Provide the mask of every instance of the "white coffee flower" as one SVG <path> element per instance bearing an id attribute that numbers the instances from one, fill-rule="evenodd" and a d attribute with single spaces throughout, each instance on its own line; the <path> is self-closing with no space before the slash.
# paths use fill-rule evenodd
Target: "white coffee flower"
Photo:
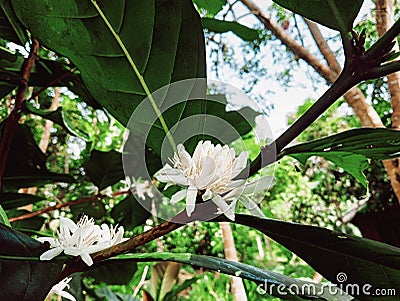
<path id="1" fill-rule="evenodd" d="M 122 226 L 118 228 L 118 232 L 116 232 L 114 228 L 104 224 L 101 227 L 95 224 L 93 218 L 89 219 L 85 214 L 76 225 L 71 219 L 63 217 L 60 218 L 60 231 L 57 230 L 58 238 L 42 237 L 38 238 L 39 241 L 44 242 L 49 242 L 51 248 L 40 256 L 40 260 L 50 260 L 63 252 L 67 255 L 78 256 L 89 266 L 93 265 L 93 261 L 90 254 L 103 250 L 113 245 L 120 243 L 123 239 L 124 230 Z"/>
<path id="2" fill-rule="evenodd" d="M 275 183 L 274 177 L 269 176 L 250 182 L 244 179 L 234 180 L 247 165 L 248 156 L 247 152 L 242 152 L 236 159 L 234 149 L 227 147 L 229 146 L 214 145 L 209 141 L 200 141 L 191 157 L 182 144 L 177 145 L 177 150 L 172 161 L 173 167 L 167 164 L 159 171 L 155 175 L 156 179 L 169 185 L 176 184 L 186 188 L 174 194 L 170 200 L 171 204 L 175 204 L 180 201 L 186 198 L 186 210 L 189 217 L 195 209 L 195 205 L 198 194 L 201 192 L 203 201 L 212 200 L 217 206 L 229 219 L 234 220 L 234 211 L 237 200 L 240 200 L 245 207 L 252 213 L 259 216 L 264 216 L 262 212 L 254 201 L 251 200 L 247 195 L 263 190 L 267 189 Z"/>
<path id="3" fill-rule="evenodd" d="M 70 300 L 72 301 L 76 301 L 75 297 L 69 293 L 63 290 L 67 287 L 69 290 L 69 286 L 70 287 L 68 283 L 71 281 L 72 277 L 70 277 L 64 279 L 52 287 L 49 293 L 49 295 L 54 294 L 54 293 L 60 296 Z"/>

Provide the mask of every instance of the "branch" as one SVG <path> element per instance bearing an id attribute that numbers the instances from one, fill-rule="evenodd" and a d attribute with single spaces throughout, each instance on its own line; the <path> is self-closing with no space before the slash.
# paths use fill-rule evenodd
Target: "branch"
<path id="1" fill-rule="evenodd" d="M 382 54 L 382 52 L 389 52 L 394 45 L 393 42 L 397 37 L 400 33 L 400 19 L 395 22 L 395 24 L 380 38 L 379 38 L 377 42 L 372 46 L 370 48 L 365 54 L 366 56 L 373 57 L 380 57 Z"/>
<path id="2" fill-rule="evenodd" d="M 5 170 L 8 155 L 12 142 L 15 131 L 15 129 L 20 117 L 20 112 L 26 93 L 31 72 L 37 58 L 37 53 L 39 49 L 39 42 L 35 39 L 33 39 L 29 55 L 25 60 L 23 64 L 21 69 L 22 73 L 22 79 L 15 98 L 15 104 L 13 110 L 4 122 L 4 127 L 1 131 L 0 152 L 0 189 L 2 180 Z"/>
<path id="3" fill-rule="evenodd" d="M 310 125 L 322 114 L 339 98 L 356 84 L 360 81 L 354 76 L 351 65 L 345 69 L 334 83 L 314 104 L 311 108 L 307 111 L 298 119 L 279 137 L 270 145 L 264 148 L 262 148 L 260 153 L 250 166 L 250 176 L 255 174 L 260 169 L 278 160 L 280 157 L 275 154 L 278 154 Z"/>
<path id="4" fill-rule="evenodd" d="M 336 57 L 330 48 L 327 42 L 323 36 L 317 24 L 314 22 L 306 18 L 303 18 L 309 29 L 317 45 L 321 53 L 324 57 L 330 68 L 338 75 L 341 71 L 341 67 Z"/>
<path id="5" fill-rule="evenodd" d="M 10 222 L 13 222 L 21 220 L 29 219 L 39 215 L 42 214 L 59 209 L 66 207 L 72 206 L 77 204 L 98 200 L 103 199 L 110 196 L 106 195 L 98 194 L 93 196 L 79 199 L 72 201 L 45 208 L 32 212 L 15 217 L 9 219 Z M 126 194 L 130 194 L 132 192 L 129 190 L 125 191 L 122 191 L 113 193 L 112 196 L 114 197 L 120 195 Z"/>

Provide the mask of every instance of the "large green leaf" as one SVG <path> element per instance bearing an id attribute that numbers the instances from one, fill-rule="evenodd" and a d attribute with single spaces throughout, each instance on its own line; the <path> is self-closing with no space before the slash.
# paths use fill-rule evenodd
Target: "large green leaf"
<path id="1" fill-rule="evenodd" d="M 376 160 L 380 160 L 398 157 L 400 152 L 400 132 L 394 130 L 379 128 L 380 129 L 364 128 L 350 130 L 324 138 L 309 142 L 296 145 L 283 150 L 282 155 L 289 155 L 297 159 L 304 165 L 310 156 L 321 156 L 333 162 L 355 177 L 366 187 L 367 183 L 363 170 L 367 169 L 369 159 Z"/>
<path id="2" fill-rule="evenodd" d="M 147 95 L 129 63 L 126 56 L 102 18 L 90 1 L 66 0 L 61 6 L 59 1 L 53 0 L 39 3 L 26 0 L 12 0 L 13 7 L 19 19 L 33 35 L 45 46 L 69 58 L 79 69 L 86 86 L 97 101 L 101 104 L 122 123 L 126 124 L 135 108 Z M 205 77 L 204 41 L 200 19 L 191 1 L 185 0 L 161 1 L 163 0 L 143 1 L 138 0 L 130 1 L 112 1 L 97 1 L 101 9 L 113 28 L 118 34 L 148 86 L 151 92 L 174 81 L 195 77 Z M 166 116 L 168 125 L 179 120 L 179 113 Z M 183 110 L 184 104 L 178 110 Z"/>
<path id="3" fill-rule="evenodd" d="M 231 31 L 243 40 L 251 42 L 260 39 L 261 31 L 256 29 L 251 28 L 241 24 L 235 21 L 230 21 L 220 20 L 212 18 L 202 18 L 203 27 L 212 32 L 219 33 L 223 33 Z"/>
<path id="4" fill-rule="evenodd" d="M 56 278 L 62 268 L 63 260 L 43 261 L 30 261 L 22 260 L 0 259 L 0 282 L 1 300 L 19 300 L 23 301 L 38 300 L 44 300 L 51 287 L 56 283 Z M 0 256 L 33 257 L 37 258 L 48 249 L 45 245 L 31 238 L 0 223 Z"/>
<path id="5" fill-rule="evenodd" d="M 400 289 L 400 248 L 375 241 L 317 227 L 245 215 L 236 215 L 235 222 L 244 225 L 257 229 L 292 251 L 303 259 L 319 273 L 332 282 L 341 285 L 358 285 L 361 293 L 357 298 L 361 300 L 374 300 L 374 296 L 362 295 L 362 288 L 370 284 L 369 292 L 373 293 L 375 289 Z M 378 300 L 400 300 L 399 294 Z M 338 281 L 345 275 L 348 280 L 343 282 Z M 223 216 L 218 220 L 227 220 Z"/>
<path id="6" fill-rule="evenodd" d="M 151 294 L 155 301 L 163 301 L 166 294 L 171 291 L 175 284 L 176 284 L 180 268 L 179 264 L 175 262 L 160 262 L 154 265 L 153 264 L 151 275 L 150 284 Z"/>
<path id="7" fill-rule="evenodd" d="M 273 1 L 286 8 L 309 19 L 326 26 L 332 29 L 341 30 L 341 25 L 338 23 L 342 22 L 346 26 L 346 31 L 350 31 L 353 25 L 353 22 L 357 15 L 364 0 L 332 0 L 337 9 L 337 16 L 341 19 L 336 20 L 334 13 L 329 5 L 327 0 L 273 0 Z"/>
<path id="8" fill-rule="evenodd" d="M 133 260 L 129 261 L 125 260 L 117 260 L 113 261 L 107 261 L 97 264 L 96 264 L 95 268 L 83 273 L 83 276 L 88 277 L 94 278 L 95 282 L 98 283 L 104 282 L 108 285 L 128 285 L 132 279 L 137 270 L 137 263 Z"/>
<path id="9" fill-rule="evenodd" d="M 46 198 L 44 197 L 28 194 L 19 193 L 15 193 L 9 192 L 11 193 L 0 193 L 0 203 L 3 208 L 7 210 L 8 209 L 16 208 L 22 206 L 29 204 L 31 204 L 42 200 Z"/>
<path id="10" fill-rule="evenodd" d="M 9 0 L 0 0 L 0 38 L 16 43 L 20 45 L 24 45 L 28 41 L 26 33 L 23 27 L 18 20 L 15 15 L 14 11 L 10 5 Z"/>
<path id="11" fill-rule="evenodd" d="M 111 215 L 115 222 L 122 226 L 127 230 L 131 230 L 137 226 L 142 224 L 146 221 L 150 214 L 136 199 L 133 195 L 129 195 L 123 200 L 118 203 L 111 211 Z"/>
<path id="12" fill-rule="evenodd" d="M 48 171 L 46 164 L 47 157 L 40 149 L 36 143 L 30 131 L 26 126 L 17 124 L 7 159 L 4 175 L 2 179 L 2 184 L 7 187 L 27 187 L 43 185 L 43 184 L 55 182 L 73 182 L 74 180 L 71 176 L 63 174 L 58 174 Z"/>
<path id="13" fill-rule="evenodd" d="M 91 153 L 89 160 L 85 162 L 84 167 L 85 171 L 94 184 L 101 190 L 125 178 L 122 165 L 122 154 L 118 152 L 113 150 L 109 152 L 103 152 L 95 150 Z"/>
<path id="14" fill-rule="evenodd" d="M 350 296 L 343 293 L 334 295 L 329 292 L 328 286 L 309 282 L 293 278 L 273 272 L 262 270 L 256 267 L 245 264 L 224 259 L 207 256 L 197 255 L 186 253 L 178 253 L 156 252 L 158 253 L 134 254 L 121 255 L 117 258 L 127 260 L 134 259 L 138 261 L 173 261 L 192 265 L 214 270 L 230 275 L 236 276 L 253 281 L 259 284 L 271 286 L 268 290 L 273 295 L 283 299 L 294 300 L 300 300 L 318 298 L 324 300 L 351 300 Z M 292 287 L 304 287 L 313 285 L 319 294 L 317 295 L 305 290 L 303 295 L 296 296 L 290 291 L 289 286 L 295 291 Z"/>

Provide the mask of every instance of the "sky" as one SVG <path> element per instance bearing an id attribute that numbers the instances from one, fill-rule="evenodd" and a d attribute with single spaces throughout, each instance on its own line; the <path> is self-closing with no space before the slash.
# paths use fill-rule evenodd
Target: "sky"
<path id="1" fill-rule="evenodd" d="M 303 103 L 306 99 L 311 98 L 316 99 L 322 95 L 328 87 L 324 82 L 318 83 L 312 83 L 306 75 L 306 71 L 305 64 L 300 64 L 300 70 L 295 72 L 293 78 L 295 82 L 293 87 L 286 88 L 282 87 L 280 82 L 269 79 L 263 80 L 261 79 L 255 89 L 256 92 L 262 94 L 266 87 L 274 93 L 264 93 L 265 103 L 273 104 L 273 110 L 265 117 L 271 129 L 273 137 L 275 138 L 287 128 L 287 123 L 288 115 L 296 111 L 297 107 Z M 241 79 L 228 68 L 224 68 L 222 78 L 231 84 L 241 88 L 246 84 Z M 356 20 L 357 21 L 368 13 L 372 5 L 372 1 L 365 1 Z M 240 20 L 241 23 L 253 28 L 259 21 L 253 16 L 250 15 Z M 273 63 L 272 57 L 267 53 L 262 63 L 269 69 L 278 68 Z M 254 2 L 261 8 L 270 6 L 271 0 L 255 0 Z M 238 47 L 241 41 L 234 35 L 229 33 L 229 42 L 233 45 Z M 238 16 L 249 12 L 246 7 L 237 5 Z M 321 30 L 324 35 L 330 35 L 334 32 L 326 27 L 321 26 Z M 211 67 L 209 66 L 208 78 L 217 79 L 215 73 L 211 71 Z M 268 52 L 268 48 L 264 47 L 262 51 Z M 209 51 L 207 57 L 209 57 Z"/>

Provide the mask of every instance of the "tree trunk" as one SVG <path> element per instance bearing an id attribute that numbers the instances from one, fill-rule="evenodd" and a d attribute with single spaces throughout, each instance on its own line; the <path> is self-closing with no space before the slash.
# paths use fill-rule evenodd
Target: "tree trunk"
<path id="1" fill-rule="evenodd" d="M 376 23 L 378 34 L 381 37 L 394 23 L 394 0 L 376 0 Z M 396 72 L 388 76 L 388 85 L 391 96 L 391 105 L 393 110 L 392 117 L 392 128 L 400 131 L 400 73 Z M 391 183 L 398 200 L 400 203 L 400 165 L 399 158 L 391 160 L 385 160 L 385 166 L 391 166 L 390 172 L 388 172 Z M 396 40 L 395 50 L 398 51 L 399 48 Z"/>
<path id="2" fill-rule="evenodd" d="M 223 237 L 223 242 L 224 248 L 225 258 L 229 260 L 238 262 L 237 252 L 234 241 L 230 224 L 227 222 L 221 222 L 220 225 L 222 231 Z M 233 276 L 231 276 L 231 280 L 232 292 L 234 301 L 247 301 L 247 298 L 243 282 L 241 278 Z"/>

